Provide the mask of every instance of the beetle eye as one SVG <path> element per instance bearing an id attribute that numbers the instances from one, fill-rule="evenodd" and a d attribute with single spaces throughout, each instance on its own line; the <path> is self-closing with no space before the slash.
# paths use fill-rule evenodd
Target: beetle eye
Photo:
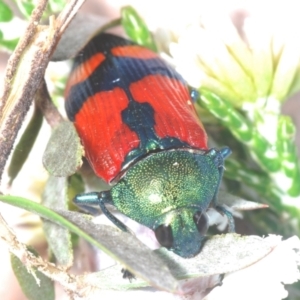
<path id="1" fill-rule="evenodd" d="M 207 213 L 197 212 L 195 213 L 193 219 L 196 225 L 198 230 L 201 235 L 205 235 L 209 227 L 209 223 L 208 218 L 206 214 Z"/>
<path id="2" fill-rule="evenodd" d="M 160 225 L 155 231 L 155 235 L 159 243 L 164 247 L 168 248 L 172 247 L 173 243 L 173 236 L 171 227 L 168 225 L 169 226 L 164 225 Z"/>

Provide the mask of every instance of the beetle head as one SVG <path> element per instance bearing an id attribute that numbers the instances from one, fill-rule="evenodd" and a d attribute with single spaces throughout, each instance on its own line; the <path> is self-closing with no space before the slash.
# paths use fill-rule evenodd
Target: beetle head
<path id="1" fill-rule="evenodd" d="M 160 221 L 163 223 L 155 228 L 155 234 L 157 239 L 161 245 L 167 248 L 175 253 L 180 256 L 186 258 L 192 257 L 196 255 L 200 252 L 205 236 L 209 226 L 207 214 L 193 209 L 179 209 L 175 211 L 172 211 L 164 215 Z"/>

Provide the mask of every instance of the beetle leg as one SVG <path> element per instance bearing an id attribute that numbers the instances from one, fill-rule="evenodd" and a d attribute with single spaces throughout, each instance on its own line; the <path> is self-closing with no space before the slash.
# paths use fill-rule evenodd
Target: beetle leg
<path id="1" fill-rule="evenodd" d="M 213 208 L 214 206 L 216 210 L 223 215 L 227 215 L 226 216 L 228 219 L 228 232 L 235 232 L 235 224 L 233 216 L 231 212 L 221 205 L 218 205 L 217 196 L 218 192 L 222 177 L 223 177 L 224 168 L 223 165 L 218 168 L 219 172 L 219 180 L 217 188 L 214 196 L 212 202 Z"/>
<path id="2" fill-rule="evenodd" d="M 122 268 L 121 272 L 123 273 L 123 279 L 128 279 L 130 283 L 131 283 L 133 279 L 136 279 L 134 275 L 129 271 L 126 269 Z"/>
<path id="3" fill-rule="evenodd" d="M 97 215 L 99 214 L 98 201 L 98 193 L 94 192 L 90 192 L 92 193 L 86 193 L 78 194 L 73 200 L 73 201 L 77 206 L 93 215 Z"/>
<path id="4" fill-rule="evenodd" d="M 212 200 L 212 205 L 213 207 L 217 207 L 218 206 L 218 202 L 217 198 L 218 192 L 221 182 L 223 175 L 224 170 L 223 165 L 218 168 L 219 174 L 219 179 L 216 189 L 215 193 Z"/>
<path id="5" fill-rule="evenodd" d="M 120 229 L 123 231 L 127 232 L 129 231 L 126 225 L 124 224 L 109 212 L 110 211 L 106 208 L 105 204 L 109 204 L 113 205 L 112 199 L 111 198 L 110 191 L 105 191 L 101 192 L 93 192 L 80 194 L 76 196 L 73 200 L 74 203 L 78 206 L 88 211 L 93 213 L 96 209 L 95 210 L 94 206 L 99 205 L 102 211 L 107 218 Z"/>
<path id="6" fill-rule="evenodd" d="M 228 220 L 228 232 L 233 233 L 235 232 L 235 223 L 232 213 L 229 211 L 224 207 L 220 205 L 217 205 L 215 208 L 217 211 L 223 215 L 227 215 L 226 216 Z"/>

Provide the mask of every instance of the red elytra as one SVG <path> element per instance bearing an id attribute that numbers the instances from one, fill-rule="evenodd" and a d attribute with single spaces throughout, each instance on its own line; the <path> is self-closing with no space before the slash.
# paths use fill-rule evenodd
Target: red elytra
<path id="1" fill-rule="evenodd" d="M 84 147 L 86 156 L 95 173 L 108 183 L 116 182 L 122 171 L 136 161 L 153 152 L 169 149 L 186 148 L 207 150 L 207 136 L 193 106 L 187 86 L 181 76 L 155 53 L 150 50 L 119 37 L 108 34 L 101 34 L 92 39 L 86 47 L 75 57 L 75 64 L 66 88 L 66 110 L 69 118 L 73 121 Z"/>

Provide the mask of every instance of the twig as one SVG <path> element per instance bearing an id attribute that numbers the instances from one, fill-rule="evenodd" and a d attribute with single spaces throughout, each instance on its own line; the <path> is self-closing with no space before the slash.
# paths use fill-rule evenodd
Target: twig
<path id="1" fill-rule="evenodd" d="M 2 175 L 7 159 L 12 149 L 15 139 L 27 112 L 34 98 L 35 93 L 40 86 L 44 76 L 44 73 L 52 54 L 63 32 L 66 28 L 71 20 L 75 15 L 80 6 L 84 3 L 84 0 L 71 0 L 66 6 L 56 20 L 52 16 L 49 26 L 38 25 L 41 18 L 47 2 L 46 0 L 40 0 L 32 15 L 27 29 L 24 36 L 20 41 L 14 53 L 9 60 L 4 79 L 4 90 L 0 104 L 0 180 Z"/>
<path id="2" fill-rule="evenodd" d="M 42 83 L 35 96 L 35 99 L 36 103 L 42 112 L 47 122 L 52 128 L 56 127 L 59 123 L 63 121 L 63 118 L 56 107 L 54 105 L 49 94 L 45 80 L 43 80 Z"/>

